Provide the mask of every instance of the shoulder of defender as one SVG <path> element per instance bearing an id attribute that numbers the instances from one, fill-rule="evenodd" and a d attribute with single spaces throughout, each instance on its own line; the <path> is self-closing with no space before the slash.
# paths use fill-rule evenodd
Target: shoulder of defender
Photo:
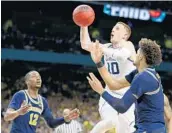
<path id="1" fill-rule="evenodd" d="M 151 72 L 150 71 L 146 70 L 140 73 L 140 80 L 141 80 L 147 83 L 149 85 L 149 82 L 150 84 L 156 83 L 156 84 L 160 84 L 158 83 L 159 81 L 158 81 L 157 77 Z M 158 81 L 158 82 L 157 81 Z"/>

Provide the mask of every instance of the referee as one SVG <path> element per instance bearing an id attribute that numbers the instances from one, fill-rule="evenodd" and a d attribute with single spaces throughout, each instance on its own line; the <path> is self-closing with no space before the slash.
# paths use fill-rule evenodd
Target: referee
<path id="1" fill-rule="evenodd" d="M 54 133 L 82 133 L 83 131 L 82 126 L 78 121 L 74 120 L 67 122 L 61 125 L 56 128 Z M 65 116 L 69 114 L 70 110 L 68 109 L 64 109 L 63 114 L 63 116 Z"/>

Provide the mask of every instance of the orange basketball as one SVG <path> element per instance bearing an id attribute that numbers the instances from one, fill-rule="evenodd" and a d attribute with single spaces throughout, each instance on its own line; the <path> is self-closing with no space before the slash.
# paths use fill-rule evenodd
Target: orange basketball
<path id="1" fill-rule="evenodd" d="M 76 25 L 83 27 L 88 26 L 92 24 L 95 18 L 95 13 L 94 11 L 90 6 L 86 5 L 80 5 L 76 7 L 73 12 L 73 21 L 74 21 Z"/>

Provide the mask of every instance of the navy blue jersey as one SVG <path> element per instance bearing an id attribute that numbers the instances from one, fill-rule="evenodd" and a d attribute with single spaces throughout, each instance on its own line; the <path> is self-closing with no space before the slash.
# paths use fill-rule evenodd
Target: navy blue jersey
<path id="1" fill-rule="evenodd" d="M 27 103 L 32 105 L 32 106 L 28 112 L 24 115 L 21 115 L 19 116 L 13 120 L 11 129 L 10 133 L 35 133 L 36 131 L 36 127 L 38 124 L 40 120 L 40 116 L 43 116 L 49 126 L 54 125 L 54 123 L 53 124 L 50 122 L 54 122 L 54 118 L 53 117 L 50 108 L 49 108 L 47 100 L 43 97 L 39 95 L 36 99 L 31 98 L 28 93 L 27 90 L 23 90 L 14 94 L 14 95 L 8 107 L 16 110 L 20 108 L 23 101 L 26 100 Z M 62 118 L 61 118 L 58 124 L 60 124 L 64 123 L 64 119 Z M 55 123 L 57 123 L 56 121 Z"/>
<path id="2" fill-rule="evenodd" d="M 136 96 L 137 100 L 137 108 L 136 106 L 137 114 L 137 121 L 136 126 L 140 132 L 143 131 L 147 131 L 160 133 L 160 132 L 164 131 L 165 127 L 164 126 L 164 100 L 163 91 L 161 83 L 161 80 L 159 76 L 154 69 L 147 68 L 146 70 L 141 73 L 138 74 L 137 70 L 134 71 L 130 74 L 126 76 L 126 78 L 131 84 L 131 89 L 132 93 Z"/>
<path id="3" fill-rule="evenodd" d="M 139 73 L 137 72 L 139 71 L 135 70 L 128 75 L 126 77 L 127 81 L 131 83 L 130 89 L 126 92 L 122 99 L 118 99 L 118 98 L 112 96 L 106 92 L 103 93 L 102 96 L 110 105 L 118 111 L 118 112 L 123 113 L 128 110 L 128 109 L 133 103 L 137 101 L 136 109 L 137 113 L 136 130 L 137 128 L 136 133 L 141 133 L 145 132 L 146 133 L 165 133 L 164 111 L 164 99 L 162 87 L 160 78 L 154 69 L 146 68 L 143 72 Z"/>

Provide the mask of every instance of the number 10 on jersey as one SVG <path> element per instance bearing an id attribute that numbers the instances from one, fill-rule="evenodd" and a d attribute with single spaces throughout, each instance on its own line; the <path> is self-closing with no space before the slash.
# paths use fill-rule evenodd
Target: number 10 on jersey
<path id="1" fill-rule="evenodd" d="M 117 62 L 109 62 L 107 63 L 108 67 L 108 71 L 112 74 L 119 74 L 119 67 Z"/>

